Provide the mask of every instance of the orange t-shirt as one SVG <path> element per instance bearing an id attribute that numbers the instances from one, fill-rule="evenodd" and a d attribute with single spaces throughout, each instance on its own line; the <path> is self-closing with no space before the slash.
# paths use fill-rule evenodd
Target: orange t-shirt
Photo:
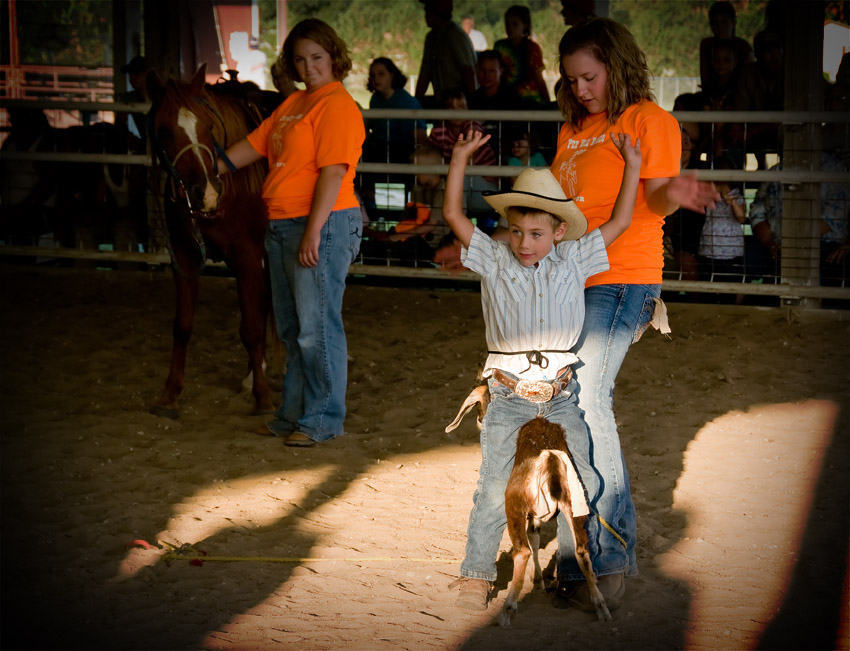
<path id="1" fill-rule="evenodd" d="M 632 145 L 639 137 L 642 160 L 637 196 L 631 226 L 607 248 L 610 270 L 588 278 L 586 286 L 605 284 L 658 284 L 662 283 L 664 216 L 653 213 L 646 202 L 644 179 L 678 176 L 681 153 L 681 136 L 678 123 L 672 115 L 652 102 L 644 101 L 629 107 L 613 125 L 609 124 L 606 113 L 590 115 L 576 132 L 568 123 L 563 125 L 559 134 L 556 155 L 551 166 L 552 173 L 559 181 L 567 197 L 572 198 L 588 220 L 588 231 L 593 230 L 610 218 L 620 188 L 625 162 L 610 137 L 610 132 L 630 134 Z"/>
<path id="2" fill-rule="evenodd" d="M 313 92 L 297 91 L 290 96 L 254 131 L 248 135 L 248 141 L 255 150 L 268 159 L 269 169 L 263 188 L 263 198 L 268 206 L 270 219 L 282 219 L 307 216 L 310 211 L 320 168 L 345 163 L 348 167 L 333 209 L 340 210 L 360 206 L 354 191 L 353 180 L 365 137 L 365 128 L 360 110 L 341 82 L 334 81 Z"/>

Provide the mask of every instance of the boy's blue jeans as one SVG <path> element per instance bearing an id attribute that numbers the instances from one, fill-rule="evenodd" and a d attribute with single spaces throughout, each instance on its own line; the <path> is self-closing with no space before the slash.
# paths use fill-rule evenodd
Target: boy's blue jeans
<path id="1" fill-rule="evenodd" d="M 506 526 L 505 503 L 505 491 L 515 458 L 517 433 L 522 425 L 539 415 L 564 427 L 568 446 L 572 453 L 579 475 L 582 479 L 594 473 L 584 460 L 588 459 L 589 441 L 586 427 L 581 417 L 575 398 L 576 383 L 574 379 L 547 403 L 534 403 L 521 398 L 501 384 L 489 377 L 488 382 L 491 400 L 484 419 L 480 436 L 482 457 L 478 485 L 473 497 L 473 506 L 469 520 L 466 550 L 460 573 L 466 577 L 496 581 L 496 560 L 502 536 Z"/>
<path id="2" fill-rule="evenodd" d="M 598 514 L 616 533 L 609 531 L 599 517 L 589 517 L 587 521 L 593 567 L 598 576 L 625 572 L 630 576 L 638 573 L 635 551 L 636 537 L 636 514 L 613 411 L 613 392 L 616 378 L 630 345 L 638 340 L 648 326 L 655 308 L 653 298 L 660 296 L 660 285 L 602 285 L 586 288 L 585 293 L 586 314 L 582 333 L 574 351 L 581 361 L 573 367 L 578 384 L 577 394 L 578 404 L 588 428 L 590 440 L 589 460 L 595 472 L 586 476 L 583 468 L 577 465 L 578 472 L 584 483 L 592 512 Z M 563 518 L 559 514 L 558 541 L 558 576 L 560 580 L 584 579 L 574 558 L 574 542 Z"/>
<path id="3" fill-rule="evenodd" d="M 342 302 L 348 268 L 358 253 L 362 236 L 362 217 L 359 208 L 332 211 L 321 232 L 318 263 L 316 267 L 303 267 L 298 260 L 298 252 L 308 217 L 270 220 L 266 240 L 266 247 L 270 268 L 272 298 L 278 335 L 286 347 L 286 368 L 283 384 L 283 401 L 273 420 L 266 425 L 274 434 L 283 435 L 297 430 L 319 442 L 342 435 L 346 411 L 345 398 L 347 379 L 347 343 L 342 320 Z"/>

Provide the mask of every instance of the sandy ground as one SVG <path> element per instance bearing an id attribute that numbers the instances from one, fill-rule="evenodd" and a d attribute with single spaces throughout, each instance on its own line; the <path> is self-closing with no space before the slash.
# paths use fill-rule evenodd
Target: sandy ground
<path id="1" fill-rule="evenodd" d="M 479 461 L 478 434 L 471 418 L 449 436 L 442 431 L 471 387 L 485 346 L 477 292 L 350 285 L 344 302 L 351 357 L 346 436 L 316 448 L 298 451 L 250 433 L 264 418 L 251 414 L 251 396 L 239 390 L 247 359 L 238 340 L 235 282 L 225 277 L 204 279 L 179 420 L 160 419 L 147 412 L 163 384 L 169 360 L 173 289 L 168 272 L 108 272 L 2 267 L 2 647 L 9 648 L 256 649 L 641 649 L 848 648 L 848 385 L 850 364 L 848 322 L 827 314 L 792 319 L 782 310 L 669 304 L 672 338 L 651 331 L 629 352 L 614 399 L 638 512 L 640 577 L 629 580 L 625 602 L 608 625 L 578 611 L 554 609 L 547 593 L 527 591 L 510 630 L 493 626 L 510 576 L 509 540 L 503 540 L 496 600 L 483 614 L 457 611 L 446 588 L 457 572 Z M 554 529 L 546 526 L 542 560 L 552 561 Z M 201 551 L 209 558 L 201 565 L 189 560 Z M 185 552 L 169 562 L 172 545 Z"/>

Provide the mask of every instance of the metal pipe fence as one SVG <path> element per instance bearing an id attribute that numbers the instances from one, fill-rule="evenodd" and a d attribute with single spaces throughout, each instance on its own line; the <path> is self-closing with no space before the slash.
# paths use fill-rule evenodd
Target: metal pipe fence
<path id="1" fill-rule="evenodd" d="M 700 169 L 697 173 L 704 180 L 742 185 L 748 209 L 756 199 L 758 189 L 768 183 L 780 188 L 782 258 L 771 260 L 760 259 L 757 265 L 746 257 L 740 268 L 711 270 L 710 276 L 691 281 L 676 260 L 677 243 L 666 237 L 665 290 L 702 293 L 777 296 L 788 302 L 823 298 L 850 300 L 845 261 L 834 277 L 823 278 L 820 197 L 836 186 L 846 187 L 850 181 L 846 167 L 821 167 L 820 131 L 833 125 L 846 126 L 850 118 L 843 112 L 704 112 L 684 111 L 672 113 L 679 121 L 708 125 L 735 123 L 743 125 L 773 123 L 790 132 L 812 127 L 817 136 L 789 156 L 789 149 L 777 152 L 777 158 L 794 159 L 794 166 L 783 169 L 758 169 L 750 159 L 744 169 Z M 17 167 L 17 172 L 37 161 L 88 164 L 142 166 L 148 168 L 148 210 L 151 235 L 147 241 L 133 242 L 122 250 L 116 243 L 91 242 L 56 248 L 40 245 L 37 237 L 27 246 L 0 231 L 0 256 L 87 259 L 109 262 L 145 262 L 156 266 L 167 262 L 158 173 L 148 147 L 147 152 L 90 152 L 0 151 L 0 165 Z M 389 155 L 384 162 L 365 160 L 358 165 L 358 189 L 363 190 L 363 179 L 379 179 L 384 204 L 371 207 L 368 237 L 383 237 L 404 221 L 419 175 L 444 175 L 448 169 L 446 164 L 421 164 L 414 162 L 389 162 Z M 502 138 L 510 129 L 547 134 L 550 158 L 562 120 L 558 111 L 465 111 L 423 110 L 363 110 L 365 120 L 423 120 L 432 125 L 460 119 L 479 121 Z M 472 280 L 471 274 L 448 275 L 433 263 L 433 242 L 420 244 L 413 260 L 393 255 L 389 246 L 381 258 L 362 254 L 350 272 L 361 275 Z M 523 171 L 500 155 L 497 166 L 470 166 L 466 172 L 469 183 L 466 196 L 469 212 L 482 224 L 487 224 L 489 209 L 479 201 L 484 177 L 492 187 L 509 187 L 510 179 Z M 146 113 L 149 105 L 96 102 L 8 100 L 0 98 L 0 108 L 51 108 L 120 113 Z M 847 193 L 838 193 L 832 199 L 842 201 L 846 238 Z M 742 226 L 750 249 L 757 244 L 747 225 Z M 4 187 L 4 212 L 11 207 Z M 845 152 L 850 147 L 844 135 Z"/>

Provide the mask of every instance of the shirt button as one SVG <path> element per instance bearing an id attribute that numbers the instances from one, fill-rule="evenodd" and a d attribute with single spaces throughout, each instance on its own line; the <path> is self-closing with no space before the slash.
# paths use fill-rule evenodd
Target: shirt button
<path id="1" fill-rule="evenodd" d="M 539 297 L 541 297 L 541 298 L 545 295 L 542 293 L 543 292 L 539 293 Z"/>
<path id="2" fill-rule="evenodd" d="M 544 320 L 542 319 L 540 319 L 540 323 L 543 324 L 544 322 Z"/>

